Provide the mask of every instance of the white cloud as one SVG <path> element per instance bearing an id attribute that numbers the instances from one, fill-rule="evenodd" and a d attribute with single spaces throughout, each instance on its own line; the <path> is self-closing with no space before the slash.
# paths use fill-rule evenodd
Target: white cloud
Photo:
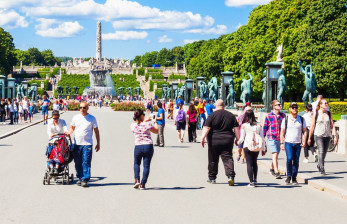
<path id="1" fill-rule="evenodd" d="M 169 39 L 167 35 L 163 35 L 163 36 L 158 37 L 158 42 L 161 43 L 166 43 L 171 42 L 174 40 L 170 38 Z"/>
<path id="2" fill-rule="evenodd" d="M 272 0 L 226 0 L 225 3 L 226 6 L 233 7 L 249 6 L 254 5 L 261 5 L 269 3 Z"/>
<path id="3" fill-rule="evenodd" d="M 223 25 L 217 25 L 216 27 L 208 28 L 195 29 L 187 30 L 183 31 L 186 33 L 190 33 L 205 34 L 215 34 L 219 35 L 227 33 L 227 26 Z"/>
<path id="4" fill-rule="evenodd" d="M 147 39 L 146 42 L 147 44 L 151 43 L 151 40 Z"/>
<path id="5" fill-rule="evenodd" d="M 78 21 L 70 22 L 60 22 L 54 19 L 38 19 L 39 23 L 39 24 L 35 26 L 36 30 L 36 34 L 41 36 L 44 37 L 63 38 L 70 37 L 77 35 L 83 28 L 79 23 Z"/>
<path id="6" fill-rule="evenodd" d="M 197 39 L 184 39 L 183 43 L 184 41 L 184 44 L 187 44 L 192 43 L 200 40 Z"/>
<path id="7" fill-rule="evenodd" d="M 13 28 L 22 27 L 26 27 L 30 24 L 24 19 L 26 18 L 22 16 L 13 10 L 0 9 L 0 24 L 1 28 L 2 26 L 9 29 Z"/>
<path id="8" fill-rule="evenodd" d="M 239 24 L 235 27 L 237 31 L 242 25 L 243 27 L 243 24 L 239 23 L 237 23 Z"/>
<path id="9" fill-rule="evenodd" d="M 149 34 L 145 31 L 137 32 L 139 31 L 117 31 L 114 33 L 110 33 L 102 34 L 103 41 L 104 40 L 121 40 L 138 39 L 145 39 L 148 35 Z"/>

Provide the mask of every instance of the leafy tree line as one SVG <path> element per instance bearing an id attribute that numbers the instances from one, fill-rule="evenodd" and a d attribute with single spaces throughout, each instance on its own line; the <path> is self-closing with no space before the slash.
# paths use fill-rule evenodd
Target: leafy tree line
<path id="1" fill-rule="evenodd" d="M 49 49 L 41 51 L 37 48 L 32 47 L 25 51 L 25 50 L 16 49 L 14 52 L 17 60 L 16 65 L 19 66 L 21 60 L 23 65 L 47 66 L 54 66 L 56 62 L 57 63 L 60 64 L 61 62 L 62 61 L 58 58 L 54 56 L 53 51 Z"/>
<path id="2" fill-rule="evenodd" d="M 346 53 L 347 38 L 346 34 L 347 18 L 345 0 L 273 0 L 269 4 L 256 7 L 250 14 L 248 23 L 240 28 L 235 32 L 205 41 L 199 41 L 170 49 L 165 48 L 159 51 L 148 52 L 141 56 L 136 56 L 132 62 L 141 63 L 145 66 L 150 66 L 155 63 L 166 65 L 172 65 L 176 62 L 181 63 L 186 62 L 189 77 L 194 79 L 199 76 L 204 76 L 209 80 L 212 76 L 221 77 L 220 72 L 229 70 L 234 72 L 235 87 L 237 91 L 236 97 L 240 97 L 240 84 L 244 78 L 248 79 L 247 72 L 253 73 L 253 92 L 254 98 L 260 101 L 264 85 L 259 81 L 263 78 L 264 64 L 271 61 L 276 61 L 277 54 L 276 50 L 278 45 L 283 44 L 284 48 L 282 57 L 285 63 L 285 75 L 287 79 L 288 90 L 286 94 L 286 100 L 300 101 L 305 88 L 304 83 L 304 77 L 300 72 L 298 64 L 299 60 L 303 61 L 304 66 L 312 64 L 316 78 L 317 92 L 325 96 L 338 97 L 342 100 L 346 97 L 346 88 L 347 84 L 346 73 L 347 60 Z"/>

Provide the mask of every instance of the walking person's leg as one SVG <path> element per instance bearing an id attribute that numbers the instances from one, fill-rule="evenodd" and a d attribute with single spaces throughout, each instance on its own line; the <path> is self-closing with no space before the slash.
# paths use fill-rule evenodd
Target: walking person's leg
<path id="1" fill-rule="evenodd" d="M 141 161 L 143 157 L 142 148 L 144 147 L 141 145 L 136 145 L 134 149 L 134 175 L 135 181 L 138 181 L 139 183 L 140 177 L 140 171 Z"/>
<path id="2" fill-rule="evenodd" d="M 196 122 L 192 123 L 192 126 L 193 124 L 192 129 L 193 140 L 195 143 L 197 138 L 196 129 Z"/>
<path id="3" fill-rule="evenodd" d="M 320 137 L 316 136 L 315 138 L 317 146 L 318 154 L 318 163 L 317 167 L 319 172 L 323 173 L 324 169 L 324 160 L 326 155 L 327 147 L 325 147 L 325 142 L 324 137 Z"/>
<path id="4" fill-rule="evenodd" d="M 221 153 L 220 153 L 223 164 L 224 165 L 225 173 L 228 178 L 232 178 L 234 183 L 234 178 L 236 174 L 235 175 L 234 167 L 234 163 L 232 151 L 233 145 L 227 145 L 221 148 Z M 232 139 L 232 142 L 234 142 L 234 139 Z M 230 185 L 230 182 L 229 183 Z"/>
<path id="5" fill-rule="evenodd" d="M 81 179 L 84 183 L 88 182 L 90 180 L 91 174 L 91 170 L 92 152 L 93 150 L 91 149 L 93 148 L 92 145 L 85 145 L 84 147 L 83 145 L 82 158 L 82 162 L 83 176 Z"/>
<path id="6" fill-rule="evenodd" d="M 247 173 L 249 178 L 249 182 L 252 183 L 253 183 L 253 177 L 254 175 L 252 166 L 253 164 L 253 159 L 251 153 L 252 153 L 248 148 L 244 148 L 245 158 L 246 156 L 247 168 Z"/>
<path id="7" fill-rule="evenodd" d="M 298 183 L 296 181 L 298 180 L 296 180 L 299 168 L 299 160 L 301 151 L 301 147 L 300 144 L 293 144 L 293 160 L 292 179 L 294 184 Z"/>
<path id="8" fill-rule="evenodd" d="M 165 124 L 163 124 L 161 128 L 160 139 L 160 146 L 165 146 L 164 134 Z"/>
<path id="9" fill-rule="evenodd" d="M 189 122 L 188 125 L 189 123 L 188 128 L 188 141 L 191 142 L 193 141 L 193 131 L 192 133 L 193 127 L 192 128 L 193 124 L 194 123 Z"/>
<path id="10" fill-rule="evenodd" d="M 214 183 L 218 174 L 218 168 L 219 158 L 219 154 L 218 150 L 214 149 L 211 145 L 208 145 L 208 176 L 210 181 L 214 181 Z"/>
<path id="11" fill-rule="evenodd" d="M 253 173 L 253 183 L 256 184 L 257 184 L 257 180 L 258 166 L 257 161 L 259 154 L 259 152 L 252 152 L 252 157 L 253 165 L 252 163 Z"/>
<path id="12" fill-rule="evenodd" d="M 323 137 L 323 147 L 321 161 L 321 174 L 325 175 L 325 160 L 327 153 L 330 141 L 330 137 Z"/>
<path id="13" fill-rule="evenodd" d="M 206 116 L 204 112 L 202 115 L 203 120 L 203 124 L 202 124 L 201 128 L 203 128 L 204 124 L 205 126 Z"/>
<path id="14" fill-rule="evenodd" d="M 153 145 L 145 145 L 144 148 L 143 165 L 144 166 L 143 175 L 141 182 L 142 185 L 145 185 L 147 182 L 150 171 L 150 166 L 153 155 L 154 154 Z"/>
<path id="15" fill-rule="evenodd" d="M 285 148 L 286 156 L 287 162 L 286 160 L 287 176 L 286 182 L 288 185 L 288 181 L 290 182 L 291 179 L 293 175 L 293 164 L 294 152 L 293 145 L 294 144 L 285 142 Z"/>
<path id="16" fill-rule="evenodd" d="M 83 177 L 82 160 L 82 146 L 76 145 L 74 145 L 73 155 L 74 159 L 76 173 L 76 177 L 81 181 L 82 176 Z"/>
<path id="17" fill-rule="evenodd" d="M 268 142 L 270 150 L 272 154 L 272 169 L 270 169 L 271 174 L 277 178 L 275 179 L 281 179 L 281 177 L 278 170 L 278 156 L 280 152 L 280 141 L 276 140 L 273 140 L 269 139 Z"/>
<path id="18" fill-rule="evenodd" d="M 13 124 L 14 114 L 14 112 L 10 112 L 10 124 Z"/>

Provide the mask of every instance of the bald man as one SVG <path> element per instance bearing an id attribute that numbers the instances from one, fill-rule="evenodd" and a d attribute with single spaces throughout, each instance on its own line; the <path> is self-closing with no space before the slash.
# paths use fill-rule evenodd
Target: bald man
<path id="1" fill-rule="evenodd" d="M 74 145 L 75 143 L 74 152 L 74 158 L 76 173 L 77 179 L 78 177 L 77 185 L 84 187 L 88 187 L 88 181 L 90 180 L 91 172 L 92 151 L 93 143 L 93 129 L 96 136 L 97 143 L 95 149 L 97 153 L 100 149 L 100 139 L 98 127 L 97 123 L 96 118 L 88 113 L 89 106 L 85 101 L 80 104 L 80 114 L 75 115 L 72 120 L 70 129 L 69 134 L 75 132 L 74 137 Z"/>
<path id="2" fill-rule="evenodd" d="M 206 141 L 205 138 L 207 135 L 208 149 L 208 162 L 209 160 L 208 169 L 209 183 L 216 183 L 216 179 L 218 172 L 218 167 L 219 157 L 221 157 L 224 165 L 226 175 L 228 178 L 229 186 L 233 186 L 235 177 L 233 156 L 232 152 L 235 136 L 237 142 L 239 138 L 239 125 L 235 116 L 231 113 L 225 110 L 224 109 L 224 104 L 223 100 L 218 99 L 215 104 L 216 109 L 207 119 L 204 127 L 203 128 L 201 140 L 202 146 L 204 147 Z"/>

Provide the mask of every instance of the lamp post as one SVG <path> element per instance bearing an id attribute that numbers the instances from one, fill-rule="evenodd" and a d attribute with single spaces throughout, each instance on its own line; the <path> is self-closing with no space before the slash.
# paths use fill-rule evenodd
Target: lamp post
<path id="1" fill-rule="evenodd" d="M 226 105 L 226 99 L 229 92 L 228 86 L 229 88 L 229 82 L 233 77 L 234 72 L 230 71 L 227 71 L 225 72 L 220 73 L 222 74 L 222 98 L 221 98 L 224 102 Z"/>
<path id="2" fill-rule="evenodd" d="M 184 99 L 186 104 L 189 104 L 190 100 L 192 96 L 193 86 L 193 80 L 191 79 L 187 79 L 185 85 L 186 88 L 185 99 Z"/>
<path id="3" fill-rule="evenodd" d="M 271 105 L 271 101 L 277 99 L 278 87 L 278 80 L 279 76 L 277 72 L 277 71 L 283 67 L 283 63 L 281 62 L 270 62 L 265 64 L 266 70 L 266 75 L 265 94 L 265 112 L 270 112 L 272 109 L 270 103 Z"/>

